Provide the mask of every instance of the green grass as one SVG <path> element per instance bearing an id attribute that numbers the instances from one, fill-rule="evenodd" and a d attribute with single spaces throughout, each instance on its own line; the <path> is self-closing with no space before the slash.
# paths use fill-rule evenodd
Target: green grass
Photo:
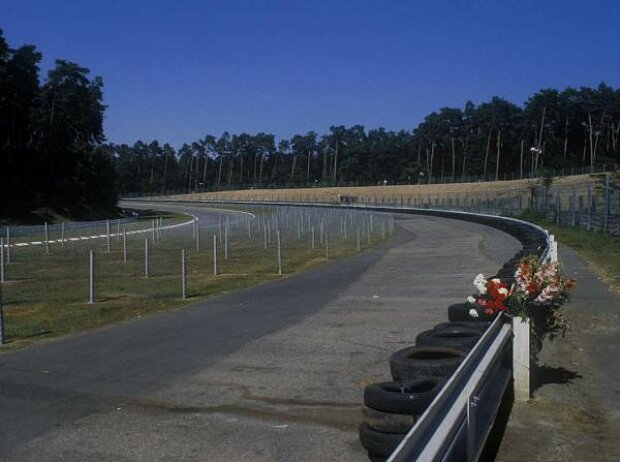
<path id="1" fill-rule="evenodd" d="M 573 249 L 581 256 L 589 261 L 610 286 L 617 290 L 620 290 L 620 238 L 608 234 L 584 230 L 579 228 L 567 227 L 560 227 L 554 222 L 547 221 L 543 219 L 538 215 L 529 213 L 522 216 L 523 219 L 536 223 L 547 229 L 550 233 L 555 235 L 557 241 Z"/>
<path id="2" fill-rule="evenodd" d="M 149 279 L 144 277 L 144 238 L 152 239 L 150 233 L 128 236 L 128 262 L 123 263 L 122 240 L 113 238 L 111 252 L 107 252 L 107 239 L 66 243 L 63 249 L 57 244 L 50 245 L 51 253 L 46 255 L 44 246 L 13 248 L 11 254 L 11 264 L 6 267 L 7 282 L 2 285 L 2 296 L 4 301 L 5 333 L 10 348 L 23 346 L 43 339 L 77 332 L 185 306 L 191 303 L 279 278 L 274 233 L 267 250 L 263 248 L 263 237 L 261 233 L 249 240 L 245 227 L 231 228 L 229 258 L 225 261 L 223 247 L 218 248 L 219 275 L 213 276 L 212 229 L 201 231 L 201 251 L 196 251 L 190 225 L 174 231 L 164 232 L 163 239 L 150 244 Z M 311 249 L 309 232 L 304 233 L 300 241 L 297 237 L 297 231 L 292 227 L 282 231 L 282 250 L 283 276 L 326 264 L 325 249 L 316 233 L 316 250 Z M 338 224 L 334 223 L 329 231 L 330 259 L 346 258 L 357 253 L 356 234 L 350 231 L 346 240 L 339 236 Z M 95 304 L 88 305 L 88 272 L 89 252 L 92 247 L 97 251 L 97 296 Z M 181 248 L 187 251 L 187 300 L 181 300 Z M 361 241 L 362 251 L 383 242 L 380 233 L 374 232 L 369 245 L 366 235 Z"/>

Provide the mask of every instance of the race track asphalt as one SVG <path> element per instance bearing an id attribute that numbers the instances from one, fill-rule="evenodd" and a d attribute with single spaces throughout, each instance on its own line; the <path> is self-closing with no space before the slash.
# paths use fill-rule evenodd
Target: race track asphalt
<path id="1" fill-rule="evenodd" d="M 363 460 L 366 454 L 358 443 L 356 430 L 365 384 L 388 379 L 387 358 L 391 352 L 413 343 L 416 334 L 446 319 L 446 307 L 471 293 L 471 280 L 479 271 L 491 274 L 520 247 L 517 241 L 502 232 L 476 224 L 446 219 L 399 215 L 397 239 L 355 257 L 249 289 L 208 300 L 183 309 L 59 339 L 0 355 L 0 461 L 139 461 L 174 460 L 226 461 L 317 460 Z M 195 207 L 179 207 L 192 214 L 210 214 Z"/>

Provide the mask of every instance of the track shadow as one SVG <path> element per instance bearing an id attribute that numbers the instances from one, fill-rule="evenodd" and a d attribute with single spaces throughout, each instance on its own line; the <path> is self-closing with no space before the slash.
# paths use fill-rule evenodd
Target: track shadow
<path id="1" fill-rule="evenodd" d="M 546 365 L 533 364 L 531 367 L 532 392 L 534 392 L 546 384 L 571 384 L 576 379 L 583 378 L 580 374 L 575 371 L 570 370 L 563 367 L 553 367 Z"/>

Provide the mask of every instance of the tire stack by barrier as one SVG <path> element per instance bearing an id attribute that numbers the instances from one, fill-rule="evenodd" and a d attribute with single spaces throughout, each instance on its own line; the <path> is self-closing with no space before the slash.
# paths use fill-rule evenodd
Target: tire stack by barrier
<path id="1" fill-rule="evenodd" d="M 489 324 L 483 321 L 472 322 L 443 323 L 430 330 L 420 333 L 416 339 L 416 345 L 399 350 L 392 354 L 389 359 L 390 370 L 393 381 L 372 384 L 365 388 L 364 395 L 363 420 L 359 428 L 360 442 L 367 451 L 371 461 L 383 461 L 391 454 L 418 418 L 425 410 L 440 390 L 448 377 L 455 371 Z"/>
<path id="2" fill-rule="evenodd" d="M 416 345 L 399 350 L 390 356 L 389 363 L 393 381 L 369 385 L 364 392 L 363 420 L 359 428 L 360 442 L 368 452 L 369 459 L 374 462 L 384 461 L 388 458 L 440 390 L 445 382 L 457 368 L 488 327 L 494 318 L 464 302 L 448 306 L 448 322 L 438 324 L 433 329 L 422 332 L 416 338 Z M 522 244 L 523 248 L 504 264 L 493 277 L 510 284 L 515 283 L 514 274 L 520 258 L 529 255 L 541 255 L 546 246 L 546 236 L 543 231 L 519 222 L 512 222 L 496 217 L 471 215 L 465 219 L 497 228 L 517 238 Z M 449 213 L 429 211 L 429 215 L 445 216 Z M 469 313 L 471 309 L 477 309 L 478 317 L 474 319 Z"/>

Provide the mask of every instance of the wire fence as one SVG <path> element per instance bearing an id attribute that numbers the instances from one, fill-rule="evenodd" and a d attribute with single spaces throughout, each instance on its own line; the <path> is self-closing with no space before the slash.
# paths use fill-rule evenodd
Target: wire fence
<path id="1" fill-rule="evenodd" d="M 151 313 L 270 280 L 338 258 L 354 255 L 390 238 L 395 231 L 391 215 L 333 207 L 329 208 L 256 206 L 244 208 L 246 212 L 226 210 L 192 211 L 197 217 L 184 218 L 185 224 L 161 218 L 144 219 L 125 223 L 136 228 L 131 232 L 121 225 L 121 233 L 112 233 L 105 221 L 103 234 L 90 236 L 101 224 L 72 228 L 73 238 L 62 240 L 48 231 L 49 241 L 35 245 L 11 242 L 8 246 L 0 236 L 0 338 L 11 341 L 58 335 Z M 29 239 L 41 231 L 37 228 L 21 238 Z M 83 235 L 76 234 L 81 229 L 87 232 Z"/>
<path id="2" fill-rule="evenodd" d="M 260 190 L 294 189 L 311 188 L 344 187 L 361 187 L 391 185 L 432 185 L 488 182 L 522 180 L 534 180 L 549 177 L 558 177 L 604 173 L 617 170 L 618 166 L 614 164 L 605 164 L 601 165 L 568 167 L 556 169 L 542 169 L 532 172 L 517 172 L 503 173 L 497 176 L 493 173 L 485 174 L 467 174 L 443 175 L 428 177 L 422 172 L 396 180 L 354 181 L 311 179 L 304 181 L 278 183 L 270 182 L 218 183 L 206 184 L 199 183 L 180 188 L 153 189 L 140 192 L 136 191 L 123 192 L 123 196 L 128 198 L 164 196 L 168 195 L 193 194 L 255 189 Z"/>
<path id="3" fill-rule="evenodd" d="M 253 203 L 267 202 L 274 203 L 300 202 L 354 204 L 376 206 L 393 206 L 430 209 L 462 211 L 507 216 L 519 217 L 530 211 L 547 220 L 566 227 L 578 227 L 584 230 L 607 233 L 620 237 L 620 178 L 607 174 L 587 176 L 576 182 L 556 183 L 551 178 L 532 181 L 523 187 L 493 191 L 482 188 L 476 191 L 422 193 L 404 188 L 399 188 L 400 192 L 390 193 L 382 187 L 356 195 L 354 190 L 348 190 L 346 194 L 320 194 L 306 193 L 297 195 L 284 192 L 275 194 L 261 194 L 260 190 L 249 195 L 247 200 Z M 230 203 L 236 200 L 227 198 L 219 199 L 208 198 L 203 200 L 210 203 Z M 160 200 L 183 200 L 184 195 L 168 197 L 159 195 Z M 235 202 L 246 203 L 245 199 L 240 199 Z M 192 200 L 199 200 L 200 196 L 194 196 Z"/>

